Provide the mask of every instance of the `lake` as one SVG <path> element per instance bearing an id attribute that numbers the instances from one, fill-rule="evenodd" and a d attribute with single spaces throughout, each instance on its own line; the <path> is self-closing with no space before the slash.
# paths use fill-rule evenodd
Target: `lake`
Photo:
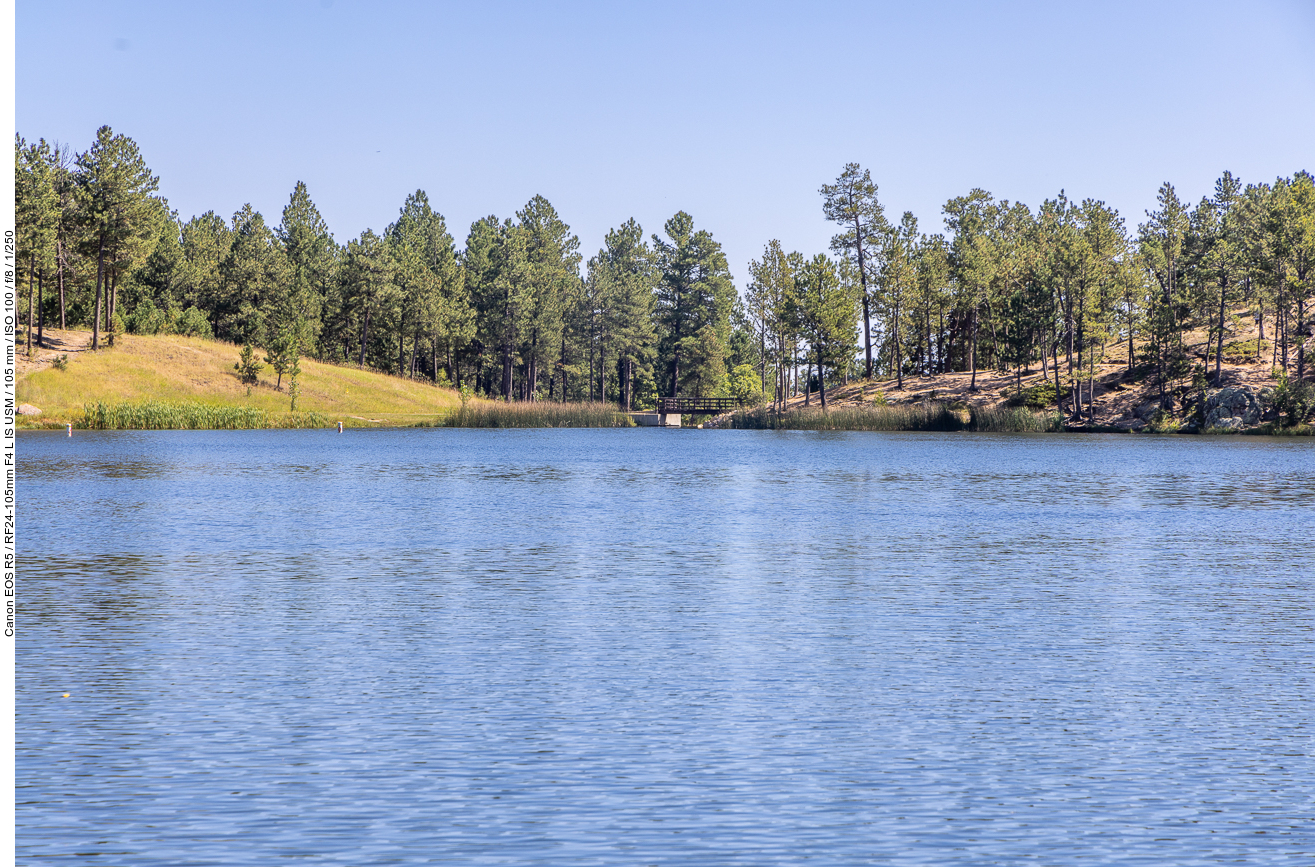
<path id="1" fill-rule="evenodd" d="M 20 433 L 20 629 L 17 647 L 17 862 L 90 865 L 447 864 L 452 865 L 1315 864 L 1315 442 L 1310 439 L 661 430 L 434 430 Z"/>

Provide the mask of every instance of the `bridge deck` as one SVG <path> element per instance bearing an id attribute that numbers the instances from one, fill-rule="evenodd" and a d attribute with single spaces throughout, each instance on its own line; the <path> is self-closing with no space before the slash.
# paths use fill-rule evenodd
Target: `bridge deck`
<path id="1" fill-rule="evenodd" d="M 734 398 L 712 398 L 676 397 L 676 398 L 659 398 L 658 412 L 665 414 L 718 414 L 735 410 L 738 406 L 738 401 Z"/>

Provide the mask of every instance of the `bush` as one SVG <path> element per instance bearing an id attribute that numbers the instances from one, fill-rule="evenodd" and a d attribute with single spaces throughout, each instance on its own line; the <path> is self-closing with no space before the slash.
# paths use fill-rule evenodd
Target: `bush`
<path id="1" fill-rule="evenodd" d="M 157 335 L 170 329 L 167 315 L 156 307 L 150 299 L 143 299 L 125 319 L 125 325 L 128 333 L 143 335 Z"/>
<path id="2" fill-rule="evenodd" d="M 751 365 L 742 364 L 735 367 L 731 374 L 729 386 L 730 393 L 742 406 L 755 406 L 762 402 L 763 395 L 760 378 L 758 374 Z"/>
<path id="3" fill-rule="evenodd" d="M 1273 391 L 1272 404 L 1277 413 L 1280 425 L 1285 427 L 1298 425 L 1305 421 L 1315 407 L 1315 389 L 1308 383 L 1290 380 L 1285 372 L 1280 371 L 1278 376 L 1279 384 Z"/>
<path id="4" fill-rule="evenodd" d="M 239 360 L 233 367 L 238 373 L 239 380 L 244 384 L 253 385 L 258 383 L 260 372 L 264 365 L 255 358 L 253 345 L 248 342 L 243 347 Z"/>
<path id="5" fill-rule="evenodd" d="M 1009 397 L 1006 401 L 1006 405 L 1012 407 L 1025 407 L 1036 410 L 1047 409 L 1056 405 L 1056 392 L 1054 384 L 1049 382 L 1044 382 L 1025 389 Z"/>
<path id="6" fill-rule="evenodd" d="M 179 314 L 172 326 L 174 333 L 182 335 L 199 337 L 208 339 L 212 337 L 212 328 L 205 314 L 193 305 Z"/>

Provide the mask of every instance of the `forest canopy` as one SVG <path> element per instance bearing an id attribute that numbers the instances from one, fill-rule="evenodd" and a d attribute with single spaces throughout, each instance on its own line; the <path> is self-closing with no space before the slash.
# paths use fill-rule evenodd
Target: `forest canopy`
<path id="1" fill-rule="evenodd" d="M 1246 317 L 1258 326 L 1273 366 L 1304 380 L 1315 283 L 1315 184 L 1306 170 L 1266 183 L 1245 183 L 1228 172 L 1194 205 L 1165 182 L 1152 212 L 1134 229 L 1104 201 L 1070 201 L 1062 191 L 1033 208 L 975 188 L 943 205 L 944 232 L 925 232 L 912 212 L 889 218 L 869 172 L 852 163 L 821 189 L 821 216 L 836 226 L 830 251 L 788 252 L 774 239 L 748 267 L 748 281 L 737 291 L 725 254 L 711 232 L 682 210 L 649 235 L 633 218 L 608 232 L 602 247 L 586 259 L 570 227 L 547 199 L 536 195 L 511 217 L 487 216 L 472 223 L 460 246 L 423 189 L 408 195 L 391 224 L 341 243 L 333 236 L 304 183 L 297 183 L 275 224 L 246 204 L 229 217 L 211 211 L 185 220 L 169 206 L 135 141 L 105 126 L 86 150 L 16 137 L 17 275 L 25 291 L 28 351 L 46 327 L 88 328 L 96 349 L 123 333 L 200 335 L 258 349 L 281 376 L 303 356 L 452 385 L 509 400 L 613 401 L 625 409 L 651 406 L 658 396 L 726 396 L 781 405 L 789 394 L 859 377 L 924 375 L 984 369 L 1018 372 L 1039 365 L 1074 412 L 1082 411 L 1082 382 L 1115 347 L 1166 387 L 1189 376 L 1218 378 L 1226 340 Z M 1213 369 L 1193 369 L 1183 335 L 1205 330 Z"/>

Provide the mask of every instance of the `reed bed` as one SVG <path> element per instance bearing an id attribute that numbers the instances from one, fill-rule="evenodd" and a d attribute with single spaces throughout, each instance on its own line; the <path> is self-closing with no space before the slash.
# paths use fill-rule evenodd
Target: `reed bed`
<path id="1" fill-rule="evenodd" d="M 778 415 L 763 408 L 741 411 L 732 415 L 726 427 L 744 429 L 828 430 L 843 431 L 957 431 L 966 429 L 967 425 L 959 414 L 942 403 L 922 403 L 923 404 L 852 407 L 837 408 L 824 413 L 820 410 L 798 410 Z"/>
<path id="2" fill-rule="evenodd" d="M 329 426 L 328 419 L 320 413 L 306 412 L 272 414 L 263 409 L 252 407 L 216 406 L 188 402 L 174 403 L 155 401 L 109 403 L 103 402 L 89 403 L 84 406 L 81 428 L 97 430 L 220 430 L 283 428 L 316 428 Z"/>
<path id="3" fill-rule="evenodd" d="M 1022 407 L 1007 407 L 987 408 L 971 407 L 969 429 L 978 432 L 1005 433 L 1022 432 L 1056 432 L 1062 430 L 1062 423 L 1055 413 L 1038 412 Z"/>
<path id="4" fill-rule="evenodd" d="M 439 420 L 438 426 L 469 428 L 609 428 L 634 426 L 628 414 L 617 411 L 614 405 L 603 403 L 516 402 L 481 401 L 470 403 L 453 411 Z"/>

